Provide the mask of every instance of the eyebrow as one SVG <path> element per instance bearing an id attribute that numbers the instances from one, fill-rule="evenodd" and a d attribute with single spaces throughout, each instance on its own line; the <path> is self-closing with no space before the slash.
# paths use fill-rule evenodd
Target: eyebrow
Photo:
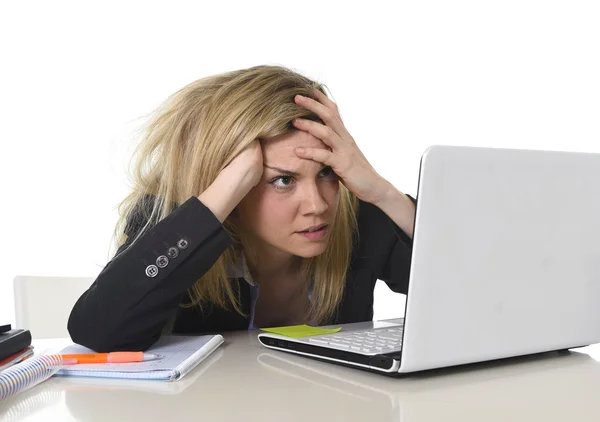
<path id="1" fill-rule="evenodd" d="M 300 175 L 300 173 L 294 171 L 283 169 L 276 167 L 272 166 L 264 165 L 264 167 L 271 169 L 290 176 L 296 177 Z M 322 166 L 319 171 L 320 171 L 327 167 L 328 166 L 323 165 Z"/>

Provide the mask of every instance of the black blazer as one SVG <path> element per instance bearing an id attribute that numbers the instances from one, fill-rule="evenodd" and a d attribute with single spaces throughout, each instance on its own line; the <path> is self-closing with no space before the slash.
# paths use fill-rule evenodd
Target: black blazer
<path id="1" fill-rule="evenodd" d="M 234 311 L 208 306 L 201 313 L 197 307 L 185 308 L 178 306 L 187 299 L 187 291 L 206 272 L 233 241 L 213 213 L 196 197 L 192 197 L 142 235 L 130 248 L 126 248 L 144 224 L 138 214 L 130 217 L 125 229 L 128 240 L 101 272 L 88 290 L 79 298 L 71 312 L 68 323 L 68 330 L 73 341 L 99 352 L 122 350 L 145 350 L 159 339 L 167 323 L 172 322 L 172 333 L 208 333 L 248 329 L 249 319 Z M 359 200 L 358 221 L 359 241 L 353 250 L 343 297 L 336 313 L 330 323 L 337 324 L 372 320 L 374 286 L 378 279 L 385 281 L 392 291 L 407 294 L 412 244 L 411 240 L 380 208 Z M 242 308 L 249 316 L 251 303 L 249 284 L 242 278 L 229 280 L 240 291 Z M 156 260 L 163 255 L 169 259 L 165 260 Z"/>

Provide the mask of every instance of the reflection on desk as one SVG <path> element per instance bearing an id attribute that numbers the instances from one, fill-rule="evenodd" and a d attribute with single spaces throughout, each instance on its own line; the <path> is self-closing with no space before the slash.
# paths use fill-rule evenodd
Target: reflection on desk
<path id="1" fill-rule="evenodd" d="M 309 420 L 380 421 L 497 421 L 516 420 L 531 421 L 600 420 L 600 406 L 595 404 L 600 385 L 600 348 L 594 346 L 567 353 L 553 353 L 428 372 L 397 379 L 267 349 L 260 345 L 254 332 L 239 332 L 225 334 L 225 342 L 216 353 L 179 382 L 168 383 L 153 381 L 65 378 L 54 378 L 0 405 L 0 422 L 61 420 L 66 421 L 150 421 L 198 419 L 216 421 L 305 421 Z M 10 402 L 11 408 L 2 407 Z"/>
<path id="2" fill-rule="evenodd" d="M 42 411 L 57 405 L 60 401 L 63 395 L 62 388 L 53 388 L 51 384 L 55 381 L 51 379 L 44 382 L 47 384 L 42 388 L 34 388 L 24 391 L 1 402 L 0 403 L 0 422 L 9 422 L 20 421 L 25 419 L 34 417 Z"/>
<path id="3" fill-rule="evenodd" d="M 256 359 L 267 368 L 289 378 L 288 386 L 304 384 L 330 390 L 348 396 L 348 400 L 366 401 L 371 406 L 388 406 L 389 421 L 464 421 L 468 420 L 487 421 L 525 420 L 532 421 L 562 421 L 580 418 L 584 420 L 600 420 L 600 406 L 594 405 L 600 386 L 600 364 L 587 354 L 575 352 L 558 352 L 517 358 L 509 360 L 427 372 L 396 380 L 383 380 L 356 374 L 345 369 L 317 362 L 307 362 L 296 357 L 268 351 L 260 354 Z"/>

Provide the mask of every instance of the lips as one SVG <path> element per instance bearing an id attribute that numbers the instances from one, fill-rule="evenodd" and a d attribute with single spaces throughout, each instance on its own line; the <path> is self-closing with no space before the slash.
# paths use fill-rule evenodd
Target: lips
<path id="1" fill-rule="evenodd" d="M 321 225 L 313 226 L 312 226 L 302 231 L 300 231 L 300 233 L 313 232 L 317 231 L 327 226 L 327 224 L 319 224 Z"/>

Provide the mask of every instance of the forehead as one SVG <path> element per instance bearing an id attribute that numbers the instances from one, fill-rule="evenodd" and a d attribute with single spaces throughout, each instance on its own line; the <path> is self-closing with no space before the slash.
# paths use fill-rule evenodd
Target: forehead
<path id="1" fill-rule="evenodd" d="M 328 149 L 327 145 L 317 138 L 305 131 L 296 130 L 294 131 L 269 140 L 265 141 L 262 146 L 265 157 L 274 159 L 277 158 L 292 157 L 297 158 L 294 149 L 300 147 Z"/>

